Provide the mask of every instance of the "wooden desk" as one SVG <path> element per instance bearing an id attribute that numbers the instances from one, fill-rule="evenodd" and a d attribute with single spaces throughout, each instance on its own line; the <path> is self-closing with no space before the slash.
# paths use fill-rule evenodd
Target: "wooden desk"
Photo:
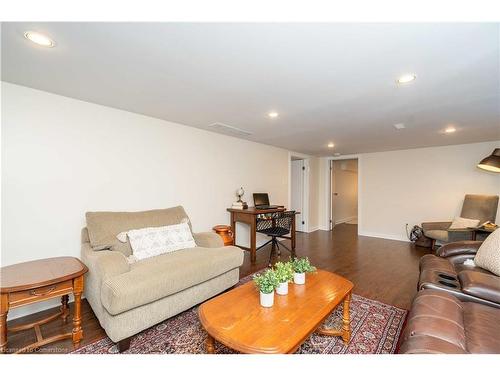
<path id="1" fill-rule="evenodd" d="M 281 207 L 270 209 L 258 209 L 254 207 L 250 207 L 247 209 L 236 209 L 230 208 L 226 209 L 232 214 L 230 220 L 235 246 L 237 242 L 236 222 L 240 222 L 248 224 L 250 227 L 250 247 L 238 246 L 241 248 L 250 252 L 251 263 L 255 263 L 256 259 L 256 236 L 257 216 L 261 214 L 268 214 L 286 211 L 286 207 Z M 296 239 L 295 229 L 296 227 L 296 218 L 294 214 L 292 222 L 291 237 L 290 236 L 292 250 L 295 251 Z"/>
<path id="2" fill-rule="evenodd" d="M 81 296 L 83 292 L 84 282 L 83 276 L 89 269 L 79 260 L 73 257 L 58 257 L 25 262 L 0 268 L 0 353 L 7 353 L 7 331 L 14 332 L 34 328 L 37 341 L 23 348 L 16 348 L 11 351 L 16 353 L 29 352 L 41 346 L 63 339 L 72 338 L 74 344 L 77 348 L 83 336 L 83 331 L 81 325 Z M 61 297 L 61 305 L 60 312 L 35 322 L 14 327 L 7 329 L 7 316 L 9 309 L 47 300 L 56 297 Z M 73 326 L 72 332 L 61 334 L 47 338 L 43 338 L 40 326 L 60 317 L 65 323 L 69 315 L 69 292 L 74 295 L 74 303 Z"/>

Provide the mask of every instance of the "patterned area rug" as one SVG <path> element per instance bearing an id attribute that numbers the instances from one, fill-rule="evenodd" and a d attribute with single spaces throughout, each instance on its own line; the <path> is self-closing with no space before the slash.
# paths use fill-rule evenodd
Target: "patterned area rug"
<path id="1" fill-rule="evenodd" d="M 353 294 L 350 307 L 351 327 L 351 340 L 348 346 L 344 345 L 341 338 L 325 336 L 314 333 L 299 349 L 296 353 L 303 354 L 387 354 L 395 352 L 397 343 L 406 315 L 407 311 L 399 308 Z M 199 321 L 196 307 L 191 309 L 171 318 L 136 335 L 132 339 L 130 349 L 124 353 L 135 354 L 206 354 L 205 345 L 206 334 Z M 108 338 L 104 338 L 72 352 L 78 354 L 113 354 L 118 353 L 116 345 Z M 340 327 L 342 320 L 342 306 L 338 306 L 327 319 L 325 325 L 329 327 Z M 232 354 L 236 352 L 216 342 L 216 354 Z M 248 281 L 251 277 L 246 277 L 239 282 L 242 283 Z"/>

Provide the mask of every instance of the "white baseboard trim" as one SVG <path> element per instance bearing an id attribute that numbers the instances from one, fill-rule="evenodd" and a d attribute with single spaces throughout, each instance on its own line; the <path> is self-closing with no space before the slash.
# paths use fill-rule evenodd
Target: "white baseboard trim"
<path id="1" fill-rule="evenodd" d="M 363 236 L 379 238 L 393 240 L 401 241 L 406 242 L 410 242 L 406 236 L 404 235 L 387 234 L 381 233 L 369 232 L 363 231 L 359 231 L 358 234 L 359 236 Z"/>
<path id="2" fill-rule="evenodd" d="M 335 221 L 335 225 L 344 223 L 348 222 L 357 218 L 357 216 L 353 216 L 351 217 L 350 217 L 338 220 Z"/>
<path id="3" fill-rule="evenodd" d="M 310 233 L 316 231 L 320 229 L 319 226 L 314 226 L 316 227 L 308 228 L 307 234 L 308 233 Z"/>

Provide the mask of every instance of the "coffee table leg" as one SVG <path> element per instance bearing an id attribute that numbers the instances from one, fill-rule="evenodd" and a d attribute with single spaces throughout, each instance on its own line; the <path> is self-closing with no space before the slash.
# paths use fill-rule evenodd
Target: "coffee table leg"
<path id="1" fill-rule="evenodd" d="M 343 299 L 343 310 L 342 329 L 340 330 L 322 327 L 318 328 L 316 331 L 316 333 L 329 336 L 341 336 L 345 345 L 349 344 L 351 334 L 350 323 L 350 311 L 349 313 L 351 295 L 350 293 Z"/>
<path id="2" fill-rule="evenodd" d="M 208 354 L 214 354 L 215 352 L 215 342 L 214 338 L 207 333 L 206 346 L 206 350 Z"/>
<path id="3" fill-rule="evenodd" d="M 349 293 L 345 298 L 343 304 L 343 319 L 342 334 L 342 338 L 345 344 L 348 344 L 350 340 L 351 333 L 350 322 L 350 306 L 351 294 Z"/>

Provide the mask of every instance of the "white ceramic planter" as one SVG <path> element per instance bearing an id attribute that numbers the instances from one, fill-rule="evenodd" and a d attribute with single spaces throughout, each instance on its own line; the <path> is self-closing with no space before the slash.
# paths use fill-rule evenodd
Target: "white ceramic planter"
<path id="1" fill-rule="evenodd" d="M 282 282 L 284 283 L 280 283 L 276 290 L 276 293 L 280 295 L 287 295 L 288 293 L 288 282 Z"/>
<path id="2" fill-rule="evenodd" d="M 260 302 L 261 306 L 266 307 L 272 307 L 274 303 L 274 292 L 268 293 L 266 293 L 260 292 Z"/>
<path id="3" fill-rule="evenodd" d="M 305 273 L 294 273 L 294 283 L 297 284 L 305 284 Z"/>

